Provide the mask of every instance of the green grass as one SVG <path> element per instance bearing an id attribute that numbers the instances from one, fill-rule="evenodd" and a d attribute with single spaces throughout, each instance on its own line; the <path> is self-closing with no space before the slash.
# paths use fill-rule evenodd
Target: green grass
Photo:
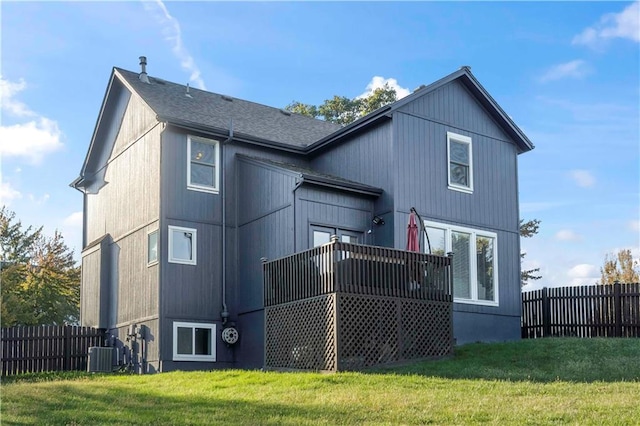
<path id="1" fill-rule="evenodd" d="M 46 424 L 93 425 L 100 424 L 137 425 L 202 424 L 293 425 L 316 424 L 518 424 L 640 424 L 640 339 L 564 339 L 557 338 L 495 344 L 474 344 L 458 347 L 453 358 L 358 373 L 286 373 L 232 370 L 209 372 L 176 372 L 141 376 L 74 373 L 27 375 L 4 379 L 1 388 L 1 421 L 3 425 Z"/>

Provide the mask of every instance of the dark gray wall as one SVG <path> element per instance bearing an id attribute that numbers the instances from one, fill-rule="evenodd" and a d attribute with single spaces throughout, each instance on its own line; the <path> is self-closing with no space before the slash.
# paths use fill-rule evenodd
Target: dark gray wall
<path id="1" fill-rule="evenodd" d="M 93 246 L 83 251 L 82 258 L 81 301 L 80 321 L 83 326 L 102 328 L 108 329 L 110 302 L 109 304 L 110 288 L 109 274 L 110 270 L 109 259 L 110 261 L 109 251 L 110 237 L 107 235 Z"/>
<path id="2" fill-rule="evenodd" d="M 395 187 L 393 166 L 395 154 L 392 143 L 393 129 L 392 122 L 387 120 L 365 131 L 354 135 L 330 149 L 314 154 L 311 164 L 317 170 L 357 182 L 384 189 L 383 193 L 374 203 L 374 214 L 381 216 L 385 221 L 385 226 L 372 228 L 373 244 L 383 246 L 393 246 L 393 226 L 394 218 L 393 211 Z"/>

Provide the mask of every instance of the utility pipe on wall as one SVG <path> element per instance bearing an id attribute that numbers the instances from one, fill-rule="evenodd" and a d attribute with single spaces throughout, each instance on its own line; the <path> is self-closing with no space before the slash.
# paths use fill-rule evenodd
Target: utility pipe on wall
<path id="1" fill-rule="evenodd" d="M 226 200 L 225 196 L 226 192 L 226 188 L 225 183 L 226 183 L 225 174 L 226 165 L 225 158 L 225 150 L 224 145 L 232 141 L 233 137 L 233 121 L 231 118 L 229 128 L 229 137 L 222 143 L 220 148 L 221 152 L 221 189 L 222 193 L 221 197 L 222 207 L 222 240 L 221 244 L 222 250 L 222 311 L 221 316 L 223 325 L 225 325 L 228 319 L 229 315 L 226 302 Z"/>

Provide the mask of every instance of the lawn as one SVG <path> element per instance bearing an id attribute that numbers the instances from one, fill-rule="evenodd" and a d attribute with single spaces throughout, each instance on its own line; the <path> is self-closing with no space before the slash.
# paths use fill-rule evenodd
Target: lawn
<path id="1" fill-rule="evenodd" d="M 554 338 L 495 344 L 472 344 L 459 347 L 452 358 L 360 373 L 314 374 L 231 370 L 210 372 L 176 372 L 141 376 L 74 373 L 29 375 L 3 379 L 1 387 L 1 421 L 3 425 L 46 424 L 94 425 L 98 424 L 139 425 L 201 424 L 292 425 L 315 424 L 502 424 L 638 424 L 640 420 L 640 339 L 584 339 Z"/>

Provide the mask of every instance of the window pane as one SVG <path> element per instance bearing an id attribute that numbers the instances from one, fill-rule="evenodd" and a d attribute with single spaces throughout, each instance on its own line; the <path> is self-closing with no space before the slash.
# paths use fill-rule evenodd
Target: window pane
<path id="1" fill-rule="evenodd" d="M 465 143 L 462 143 L 451 140 L 450 143 L 450 161 L 465 165 L 469 165 L 469 155 L 468 151 L 469 145 Z"/>
<path id="2" fill-rule="evenodd" d="M 215 146 L 211 144 L 197 142 L 192 140 L 191 143 L 191 161 L 196 161 L 200 163 L 215 164 Z"/>
<path id="3" fill-rule="evenodd" d="M 358 237 L 353 235 L 349 235 L 343 234 L 341 237 L 341 242 L 353 244 L 358 244 Z"/>
<path id="4" fill-rule="evenodd" d="M 450 175 L 451 183 L 463 186 L 469 186 L 468 181 L 468 170 L 469 170 L 467 166 L 459 165 L 460 164 L 450 163 Z"/>
<path id="5" fill-rule="evenodd" d="M 191 179 L 190 183 L 193 184 L 213 187 L 215 183 L 215 167 L 209 165 L 205 165 L 193 163 L 191 165 Z"/>
<path id="6" fill-rule="evenodd" d="M 331 235 L 329 232 L 319 231 L 315 231 L 314 229 L 313 234 L 313 247 L 316 247 L 330 242 L 330 239 Z"/>
<path id="7" fill-rule="evenodd" d="M 211 355 L 211 329 L 207 328 L 195 328 L 195 355 Z"/>
<path id="8" fill-rule="evenodd" d="M 476 240 L 477 269 L 478 299 L 493 301 L 494 297 L 494 243 L 493 238 L 478 236 Z"/>
<path id="9" fill-rule="evenodd" d="M 192 328 L 178 327 L 177 330 L 177 353 L 180 354 L 193 355 L 192 338 Z"/>
<path id="10" fill-rule="evenodd" d="M 174 259 L 185 260 L 192 260 L 192 240 L 193 236 L 192 233 L 179 230 L 172 230 L 173 234 L 172 241 L 172 254 Z"/>
<path id="11" fill-rule="evenodd" d="M 446 248 L 445 243 L 445 230 L 436 228 L 426 227 L 426 230 L 428 238 L 428 243 L 424 245 L 426 248 L 425 252 L 429 254 L 429 244 L 431 248 L 431 254 L 440 256 L 445 255 Z"/>
<path id="12" fill-rule="evenodd" d="M 452 232 L 452 249 L 454 253 L 453 269 L 454 287 L 454 297 L 461 298 L 471 298 L 470 279 L 471 278 L 470 271 L 470 234 L 458 232 Z"/>
<path id="13" fill-rule="evenodd" d="M 154 231 L 148 235 L 148 263 L 150 263 L 158 260 L 158 232 Z"/>

